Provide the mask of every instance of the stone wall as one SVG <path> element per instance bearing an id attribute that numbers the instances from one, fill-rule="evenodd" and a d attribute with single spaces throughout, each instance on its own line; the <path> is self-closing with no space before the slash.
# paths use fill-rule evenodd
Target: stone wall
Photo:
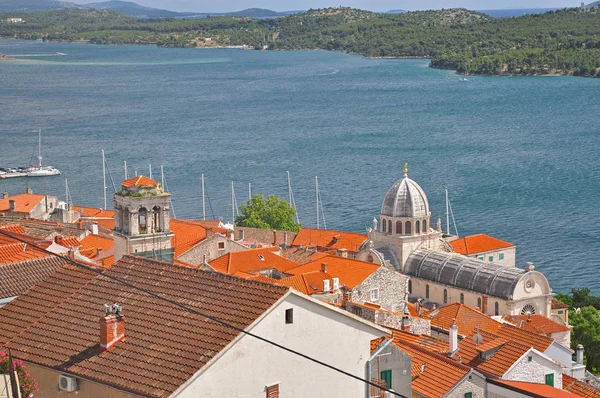
<path id="1" fill-rule="evenodd" d="M 186 252 L 179 256 L 178 260 L 185 262 L 192 265 L 198 265 L 202 264 L 204 260 L 204 256 L 206 256 L 206 261 L 211 261 L 227 253 L 239 251 L 248 250 L 249 248 L 226 237 L 220 234 L 215 234 L 209 239 L 201 242 L 190 249 Z"/>
<path id="2" fill-rule="evenodd" d="M 384 308 L 394 312 L 398 312 L 403 311 L 408 300 L 408 283 L 409 277 L 384 267 L 380 267 L 377 271 L 372 274 L 352 290 L 350 301 L 361 303 L 368 302 L 380 305 Z M 372 300 L 371 292 L 376 289 L 378 290 L 378 296 L 376 300 Z"/>
<path id="3" fill-rule="evenodd" d="M 485 378 L 477 373 L 471 372 L 471 378 L 467 377 L 454 387 L 454 389 L 448 393 L 445 397 L 454 398 L 464 398 L 466 393 L 472 393 L 472 398 L 483 398 L 487 397 L 487 391 L 486 382 Z"/>
<path id="4" fill-rule="evenodd" d="M 545 376 L 550 373 L 554 373 L 554 387 L 558 388 L 562 388 L 562 367 L 558 364 L 543 356 L 537 352 L 532 350 L 530 353 L 521 358 L 517 364 L 505 374 L 504 379 L 511 380 L 545 384 Z"/>

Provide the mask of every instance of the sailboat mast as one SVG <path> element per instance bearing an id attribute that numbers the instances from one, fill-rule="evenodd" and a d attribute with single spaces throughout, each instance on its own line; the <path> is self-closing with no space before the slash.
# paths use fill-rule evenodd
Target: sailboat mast
<path id="1" fill-rule="evenodd" d="M 102 163 L 103 177 L 103 181 L 104 201 L 104 208 L 106 211 L 107 207 L 107 195 L 106 176 L 105 157 L 105 153 L 103 149 L 102 152 Z"/>
<path id="2" fill-rule="evenodd" d="M 69 201 L 69 195 L 68 182 L 68 178 L 65 178 L 65 185 L 66 201 L 68 207 Z"/>
<path id="3" fill-rule="evenodd" d="M 128 178 L 127 162 L 125 159 L 124 164 L 124 175 L 126 181 Z"/>
<path id="4" fill-rule="evenodd" d="M 202 194 L 202 208 L 203 220 L 206 220 L 206 216 L 205 199 L 205 187 L 204 174 L 201 175 Z"/>
<path id="5" fill-rule="evenodd" d="M 288 188 L 289 204 L 292 205 L 292 193 L 291 186 L 290 175 L 289 171 L 286 171 L 287 175 Z"/>
<path id="6" fill-rule="evenodd" d="M 250 201 L 252 197 L 251 184 L 250 182 L 248 185 L 248 201 Z"/>
<path id="7" fill-rule="evenodd" d="M 165 186 L 165 182 L 164 171 L 163 165 L 160 166 L 161 174 L 161 183 L 164 189 Z"/>
<path id="8" fill-rule="evenodd" d="M 231 185 L 231 196 L 232 214 L 232 224 L 235 225 L 235 203 L 234 205 L 235 200 L 234 187 L 234 183 L 232 180 Z"/>
<path id="9" fill-rule="evenodd" d="M 445 190 L 446 206 L 446 223 L 447 235 L 450 235 L 450 220 L 449 207 L 448 190 L 446 186 Z"/>
<path id="10" fill-rule="evenodd" d="M 149 178 L 152 179 L 153 179 L 152 171 L 152 167 L 150 163 L 149 166 Z"/>
<path id="11" fill-rule="evenodd" d="M 42 165 L 41 160 L 42 162 L 41 145 L 41 129 L 39 129 L 38 140 L 38 168 L 41 168 Z"/>
<path id="12" fill-rule="evenodd" d="M 320 229 L 319 209 L 319 195 L 318 180 L 318 176 L 315 176 L 315 180 L 316 196 L 316 203 L 317 221 L 317 229 Z"/>

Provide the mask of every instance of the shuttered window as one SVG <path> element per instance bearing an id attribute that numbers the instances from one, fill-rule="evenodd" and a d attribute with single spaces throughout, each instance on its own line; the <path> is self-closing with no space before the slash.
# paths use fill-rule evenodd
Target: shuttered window
<path id="1" fill-rule="evenodd" d="M 266 388 L 266 398 L 279 398 L 279 384 L 278 384 L 271 386 Z"/>
<path id="2" fill-rule="evenodd" d="M 386 382 L 386 388 L 388 389 L 392 389 L 392 370 L 385 370 L 380 372 L 380 379 Z"/>
<path id="3" fill-rule="evenodd" d="M 554 387 L 554 375 L 552 372 L 551 374 L 547 374 L 545 377 L 545 384 L 549 385 L 550 386 Z"/>

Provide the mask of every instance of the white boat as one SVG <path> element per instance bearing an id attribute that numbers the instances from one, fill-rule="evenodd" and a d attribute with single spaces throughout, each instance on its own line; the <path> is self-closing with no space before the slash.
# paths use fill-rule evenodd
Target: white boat
<path id="1" fill-rule="evenodd" d="M 59 175 L 60 171 L 52 166 L 42 166 L 41 145 L 41 129 L 39 130 L 38 147 L 38 156 L 37 158 L 38 162 L 37 166 L 34 166 L 28 169 L 26 173 L 27 177 L 38 177 Z"/>
<path id="2" fill-rule="evenodd" d="M 467 72 L 466 67 L 464 73 L 464 74 L 462 78 L 458 80 L 462 82 L 467 82 L 468 80 L 467 76 Z"/>

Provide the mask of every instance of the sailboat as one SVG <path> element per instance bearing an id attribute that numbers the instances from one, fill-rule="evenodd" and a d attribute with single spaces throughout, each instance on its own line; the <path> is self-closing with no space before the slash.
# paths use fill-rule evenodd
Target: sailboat
<path id="1" fill-rule="evenodd" d="M 41 130 L 40 128 L 38 139 L 38 156 L 37 158 L 38 162 L 36 168 L 35 166 L 28 169 L 27 174 L 28 177 L 38 177 L 58 175 L 60 174 L 60 171 L 52 166 L 42 166 L 41 145 Z"/>
<path id="2" fill-rule="evenodd" d="M 468 80 L 467 76 L 467 72 L 465 69 L 463 77 L 460 79 L 458 80 L 462 82 L 467 82 Z"/>

